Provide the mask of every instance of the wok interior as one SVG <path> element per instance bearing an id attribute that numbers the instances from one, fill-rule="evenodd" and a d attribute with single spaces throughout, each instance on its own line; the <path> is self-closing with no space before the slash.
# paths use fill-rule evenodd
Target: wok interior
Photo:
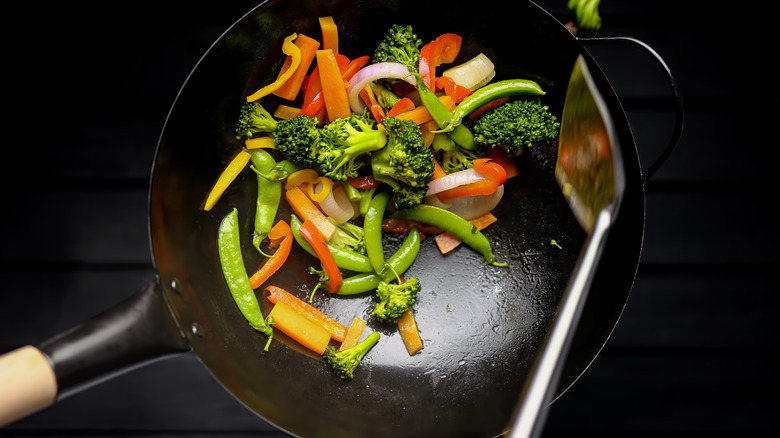
<path id="1" fill-rule="evenodd" d="M 281 62 L 281 40 L 294 31 L 319 38 L 318 16 L 332 15 L 339 27 L 341 52 L 348 56 L 369 54 L 391 23 L 411 24 L 424 42 L 450 31 L 464 37 L 459 63 L 483 51 L 497 64 L 497 78 L 534 78 L 547 92 L 545 102 L 559 115 L 568 79 L 579 45 L 564 27 L 532 3 L 516 2 L 492 12 L 479 3 L 433 2 L 351 2 L 287 1 L 265 3 L 241 19 L 217 41 L 190 75 L 169 115 L 156 158 L 150 200 L 150 224 L 154 258 L 165 293 L 196 353 L 217 379 L 245 405 L 276 426 L 298 436 L 481 436 L 498 436 L 507 424 L 524 379 L 578 255 L 584 236 L 562 197 L 553 174 L 557 149 L 553 146 L 536 148 L 518 160 L 522 175 L 508 181 L 505 197 L 494 213 L 500 220 L 485 232 L 499 260 L 508 262 L 508 268 L 487 266 L 477 253 L 463 246 L 446 257 L 439 254 L 432 239 L 424 239 L 420 255 L 406 275 L 419 277 L 424 287 L 414 308 L 425 349 L 410 358 L 394 326 L 376 323 L 369 316 L 375 299 L 371 293 L 351 298 L 317 293 L 314 304 L 346 326 L 357 315 L 383 335 L 349 382 L 340 381 L 321 359 L 303 351 L 278 332 L 268 352 L 262 351 L 266 339 L 247 324 L 233 302 L 220 271 L 215 240 L 218 223 L 235 206 L 246 236 L 251 236 L 257 180 L 250 170 L 243 173 L 210 213 L 201 210 L 202 203 L 216 176 L 243 144 L 234 137 L 235 120 L 245 95 L 274 78 Z M 621 236 L 609 243 L 560 386 L 561 391 L 571 384 L 597 354 L 618 319 L 633 282 L 643 231 L 643 195 L 632 175 L 638 175 L 635 150 L 624 151 L 630 182 L 615 232 Z M 283 271 L 270 281 L 304 299 L 316 282 L 305 270 L 317 261 L 296 246 Z M 634 147 L 625 118 L 605 79 L 599 78 L 610 102 L 623 147 Z M 243 243 L 246 267 L 251 271 L 264 262 L 246 237 Z M 385 246 L 388 256 L 400 244 L 402 237 L 388 236 Z M 276 219 L 289 220 L 290 210 L 283 204 Z M 563 248 L 550 245 L 554 238 Z"/>

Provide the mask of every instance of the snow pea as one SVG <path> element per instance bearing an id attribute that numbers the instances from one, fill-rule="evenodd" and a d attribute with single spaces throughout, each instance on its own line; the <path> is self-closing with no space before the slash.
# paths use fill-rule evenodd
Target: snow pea
<path id="1" fill-rule="evenodd" d="M 401 275 L 407 271 L 416 258 L 419 252 L 421 239 L 420 234 L 416 228 L 412 228 L 410 233 L 396 252 L 387 260 L 386 265 L 380 275 L 374 272 L 358 274 L 343 279 L 342 285 L 336 294 L 339 295 L 354 295 L 375 290 L 378 286 L 380 281 L 384 281 L 389 282 L 396 279 L 396 275 Z"/>
<path id="2" fill-rule="evenodd" d="M 395 218 L 416 221 L 431 225 L 439 228 L 453 235 L 458 238 L 465 244 L 481 254 L 486 262 L 495 266 L 506 266 L 506 263 L 497 263 L 490 244 L 485 235 L 473 225 L 453 212 L 434 206 L 425 204 L 421 204 L 405 209 L 399 210 L 392 214 L 390 218 Z"/>
<path id="3" fill-rule="evenodd" d="M 260 245 L 270 231 L 273 226 L 282 192 L 281 181 L 268 179 L 263 174 L 271 171 L 277 164 L 275 160 L 269 153 L 262 149 L 253 149 L 249 150 L 252 167 L 257 175 L 257 185 L 256 208 L 253 237 L 252 241 L 255 248 L 260 252 Z"/>
<path id="4" fill-rule="evenodd" d="M 382 240 L 382 222 L 388 204 L 392 194 L 392 191 L 383 191 L 374 195 L 369 204 L 368 209 L 365 215 L 363 227 L 364 228 L 366 248 L 366 254 L 375 273 L 380 274 L 385 264 Z"/>
<path id="5" fill-rule="evenodd" d="M 465 149 L 474 150 L 479 147 L 474 140 L 474 136 L 466 126 L 459 124 L 456 126 L 452 125 L 452 113 L 438 98 L 423 81 L 421 76 L 417 75 L 417 87 L 421 101 L 441 130 L 453 126 L 446 132 L 453 141 Z"/>
<path id="6" fill-rule="evenodd" d="M 497 82 L 481 87 L 465 98 L 460 103 L 452 114 L 449 125 L 442 128 L 440 132 L 449 132 L 454 130 L 461 125 L 463 118 L 467 116 L 486 104 L 497 99 L 517 95 L 542 95 L 547 94 L 542 89 L 535 81 L 524 79 L 510 79 Z"/>
<path id="7" fill-rule="evenodd" d="M 374 272 L 368 258 L 364 255 L 336 245 L 329 243 L 327 245 L 338 267 L 343 270 L 364 273 Z M 308 253 L 316 257 L 316 253 L 312 247 L 300 233 L 299 229 L 303 222 L 294 213 L 291 217 L 290 224 L 294 238 L 299 245 Z"/>
<path id="8" fill-rule="evenodd" d="M 263 315 L 254 291 L 251 286 L 245 267 L 241 250 L 240 233 L 237 208 L 233 208 L 222 220 L 218 230 L 217 243 L 220 265 L 229 290 L 241 313 L 253 328 L 266 335 L 268 339 L 264 349 L 267 351 L 273 337 L 273 319 L 266 320 Z"/>

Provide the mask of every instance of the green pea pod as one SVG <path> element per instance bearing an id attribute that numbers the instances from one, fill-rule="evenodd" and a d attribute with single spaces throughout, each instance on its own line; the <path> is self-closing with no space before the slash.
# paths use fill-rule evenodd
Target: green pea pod
<path id="1" fill-rule="evenodd" d="M 272 320 L 268 321 L 264 318 L 254 291 L 251 286 L 245 267 L 241 250 L 238 215 L 238 209 L 234 208 L 221 221 L 218 231 L 217 242 L 220 265 L 229 290 L 240 311 L 252 327 L 268 336 L 268 340 L 265 346 L 265 351 L 267 351 L 273 337 Z"/>
<path id="2" fill-rule="evenodd" d="M 454 130 L 461 125 L 463 119 L 467 116 L 491 101 L 505 97 L 517 95 L 542 95 L 546 94 L 536 82 L 524 79 L 510 79 L 496 82 L 479 88 L 460 102 L 452 115 L 449 126 L 444 126 L 439 132 L 449 132 Z"/>
<path id="3" fill-rule="evenodd" d="M 421 204 L 413 207 L 396 211 L 391 217 L 396 218 L 417 221 L 437 227 L 453 235 L 458 238 L 465 244 L 480 253 L 484 258 L 487 263 L 496 266 L 506 266 L 506 263 L 497 263 L 494 256 L 491 245 L 485 236 L 474 226 L 467 221 L 456 214 L 442 208 L 425 204 Z"/>
<path id="4" fill-rule="evenodd" d="M 349 271 L 364 273 L 374 272 L 368 258 L 364 255 L 336 245 L 329 243 L 327 245 L 332 255 L 337 266 L 341 269 Z M 311 244 L 300 234 L 299 229 L 302 223 L 295 214 L 291 215 L 290 226 L 292 230 L 294 239 L 304 250 L 313 256 L 318 257 Z"/>
<path id="5" fill-rule="evenodd" d="M 363 225 L 365 238 L 366 250 L 366 254 L 375 273 L 381 273 L 385 263 L 382 241 L 382 222 L 388 204 L 392 194 L 392 191 L 384 191 L 374 195 L 370 202 L 365 216 Z"/>
<path id="6" fill-rule="evenodd" d="M 257 174 L 257 189 L 255 223 L 253 238 L 253 246 L 260 252 L 260 245 L 270 231 L 273 226 L 278 207 L 281 197 L 282 190 L 281 181 L 267 179 L 263 174 L 270 172 L 277 164 L 273 157 L 263 149 L 248 150 L 253 168 Z"/>
<path id="7" fill-rule="evenodd" d="M 456 126 L 452 124 L 452 113 L 425 84 L 421 76 L 417 75 L 417 87 L 421 101 L 433 119 L 441 129 L 449 128 L 447 133 L 453 141 L 465 149 L 474 150 L 479 147 L 474 140 L 474 136 L 466 126 L 459 124 Z"/>
<path id="8" fill-rule="evenodd" d="M 341 288 L 335 293 L 338 295 L 353 295 L 373 291 L 378 287 L 380 281 L 390 282 L 396 279 L 396 274 L 401 275 L 407 271 L 414 261 L 419 253 L 421 240 L 420 233 L 414 227 L 405 240 L 399 248 L 387 261 L 386 265 L 380 274 L 372 273 L 364 273 L 345 278 L 343 280 Z"/>

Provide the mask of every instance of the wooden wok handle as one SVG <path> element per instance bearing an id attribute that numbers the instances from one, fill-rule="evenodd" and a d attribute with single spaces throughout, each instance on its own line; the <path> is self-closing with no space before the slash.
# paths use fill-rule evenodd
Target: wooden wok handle
<path id="1" fill-rule="evenodd" d="M 40 350 L 32 346 L 25 346 L 0 356 L 0 427 L 40 410 L 54 403 L 57 393 L 57 383 L 55 373 L 49 360 Z"/>

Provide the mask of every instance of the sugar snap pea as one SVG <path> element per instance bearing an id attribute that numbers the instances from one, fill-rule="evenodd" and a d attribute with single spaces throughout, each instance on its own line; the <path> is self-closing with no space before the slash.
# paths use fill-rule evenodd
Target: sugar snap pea
<path id="1" fill-rule="evenodd" d="M 438 98 L 423 81 L 421 76 L 417 75 L 417 87 L 421 101 L 439 128 L 444 129 L 453 126 L 446 132 L 453 141 L 465 149 L 474 150 L 479 147 L 474 140 L 474 136 L 466 126 L 459 124 L 455 126 L 452 125 L 452 113 Z"/>
<path id="2" fill-rule="evenodd" d="M 374 272 L 368 258 L 364 255 L 336 245 L 329 243 L 327 245 L 338 267 L 343 270 L 364 273 Z M 294 239 L 308 253 L 316 257 L 316 253 L 312 247 L 300 233 L 299 229 L 303 222 L 295 214 L 291 215 L 290 226 L 292 230 Z"/>
<path id="3" fill-rule="evenodd" d="M 369 204 L 364 220 L 364 230 L 366 249 L 366 254 L 375 273 L 379 274 L 382 270 L 385 262 L 382 241 L 382 222 L 388 204 L 392 194 L 392 191 L 383 191 L 374 195 Z"/>
<path id="4" fill-rule="evenodd" d="M 273 226 L 282 192 L 281 181 L 266 178 L 263 174 L 270 172 L 277 164 L 275 160 L 269 153 L 262 149 L 253 149 L 249 150 L 252 167 L 257 175 L 257 185 L 256 208 L 253 237 L 252 241 L 255 248 L 260 252 L 260 245 L 270 231 Z"/>
<path id="5" fill-rule="evenodd" d="M 461 125 L 463 118 L 467 116 L 486 104 L 494 100 L 505 97 L 517 95 L 542 95 L 546 94 L 539 85 L 535 81 L 524 79 L 511 79 L 500 81 L 481 87 L 465 98 L 460 103 L 452 114 L 450 122 L 447 126 L 439 126 L 442 128 L 439 132 L 448 132 L 456 130 Z"/>

